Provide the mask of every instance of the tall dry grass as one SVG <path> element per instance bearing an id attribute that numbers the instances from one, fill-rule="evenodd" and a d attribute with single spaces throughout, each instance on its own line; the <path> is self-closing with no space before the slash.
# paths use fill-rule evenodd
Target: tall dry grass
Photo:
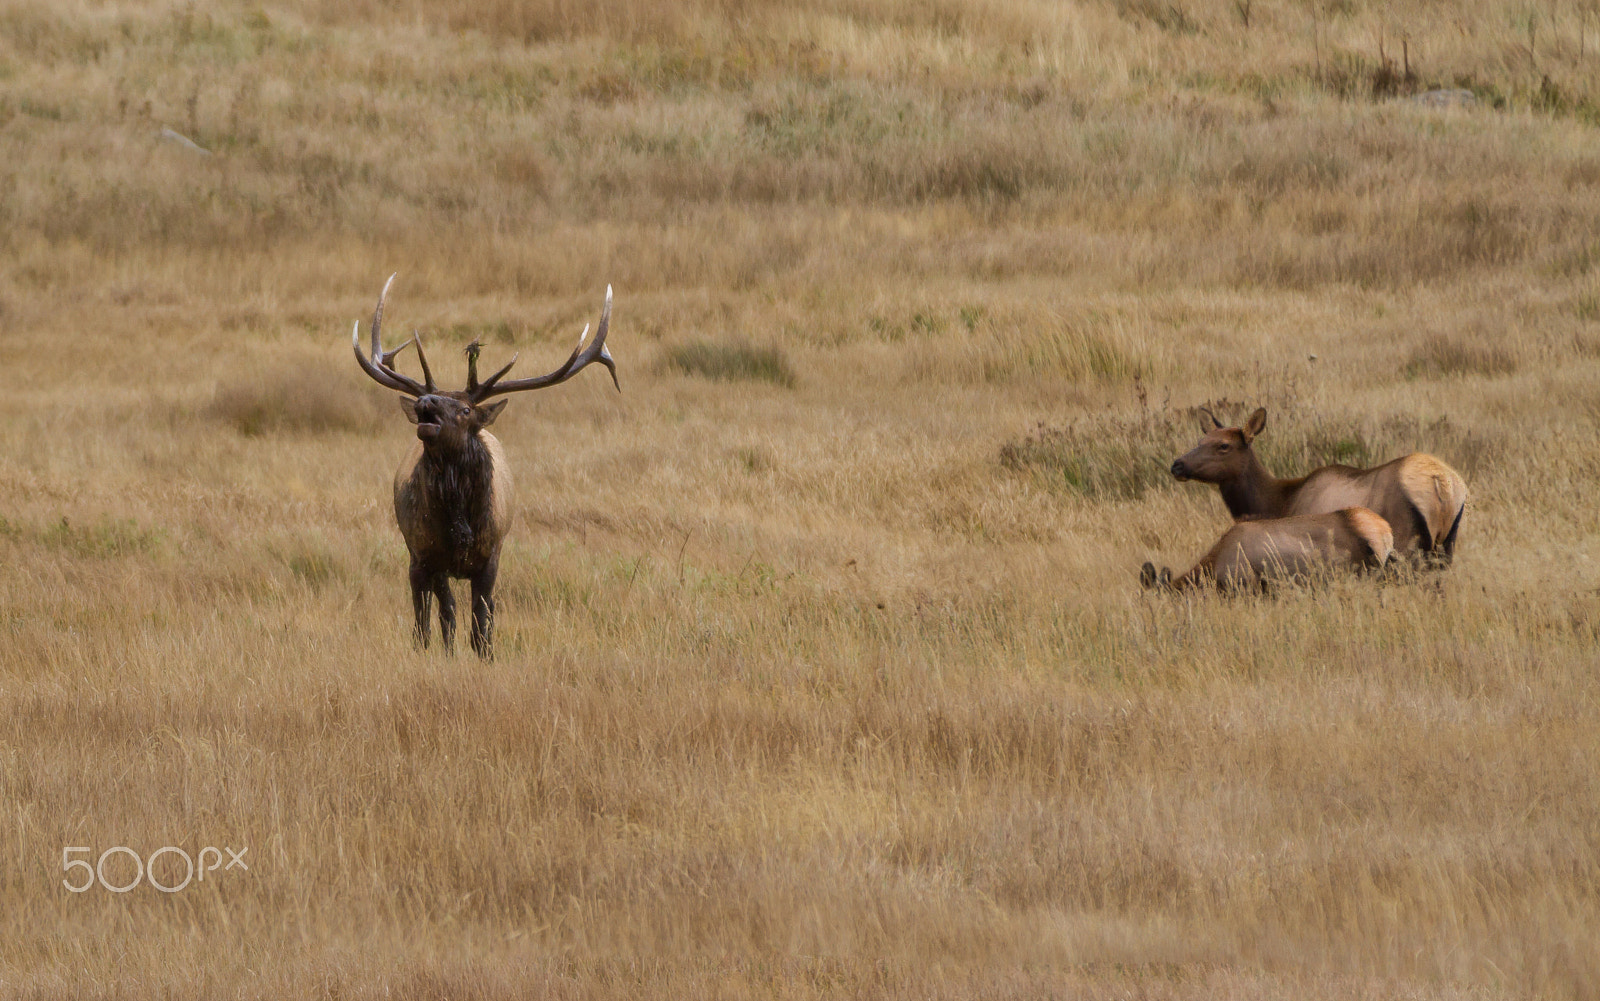
<path id="1" fill-rule="evenodd" d="M 1595 111 L 1600 22 L 1584 4 L 841 2 L 140 4 L 110 1 L 0 7 L 0 576 L 0 992 L 21 997 L 813 997 L 1591 997 L 1600 991 L 1600 724 L 1595 689 L 1600 308 Z M 595 377 L 514 402 L 498 425 L 521 490 L 501 575 L 496 662 L 410 649 L 403 552 L 385 498 L 409 427 L 349 360 L 343 337 L 394 269 L 390 327 L 421 329 L 450 379 L 469 340 L 530 370 L 557 361 L 613 282 L 621 397 Z M 1352 580 L 1260 600 L 1153 600 L 1136 589 L 1142 559 L 1186 566 L 1225 526 L 1215 494 L 1161 472 L 1195 438 L 1199 404 L 1230 416 L 1270 408 L 1259 450 L 1278 473 L 1427 449 L 1461 469 L 1473 490 L 1456 565 L 1444 576 L 1383 586 Z M 174 894 L 64 890 L 62 848 L 244 846 L 248 864 Z M 1433 85 L 1473 90 L 1476 108 L 1436 111 L 1404 99 Z M 210 156 L 155 138 L 163 126 L 193 138 Z"/>

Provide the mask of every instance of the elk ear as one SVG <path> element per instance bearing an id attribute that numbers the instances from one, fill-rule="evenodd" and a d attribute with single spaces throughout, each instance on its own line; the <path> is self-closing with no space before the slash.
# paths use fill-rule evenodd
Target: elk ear
<path id="1" fill-rule="evenodd" d="M 1247 444 L 1264 430 L 1266 423 L 1266 408 L 1258 408 L 1251 416 L 1243 429 L 1244 436 Z"/>
<path id="2" fill-rule="evenodd" d="M 416 413 L 416 400 L 407 396 L 401 396 L 399 400 L 400 407 L 411 424 L 419 424 L 419 419 Z"/>
<path id="3" fill-rule="evenodd" d="M 1143 588 L 1148 590 L 1155 586 L 1157 578 L 1157 573 L 1153 564 L 1147 561 L 1142 566 L 1140 574 L 1140 581 Z"/>
<path id="4" fill-rule="evenodd" d="M 501 400 L 478 408 L 481 418 L 481 427 L 486 427 L 492 424 L 510 400 Z"/>

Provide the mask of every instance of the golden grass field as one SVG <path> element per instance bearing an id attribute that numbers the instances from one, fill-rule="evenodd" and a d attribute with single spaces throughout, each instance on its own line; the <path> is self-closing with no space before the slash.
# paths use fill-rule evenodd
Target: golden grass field
<path id="1" fill-rule="evenodd" d="M 0 995 L 30 998 L 1002 998 L 1593 998 L 1600 995 L 1600 132 L 1600 10 L 1588 1 L 1158 0 L 694 0 L 287 0 L 256 3 L 0 2 L 0 838 Z M 601 372 L 513 401 L 497 425 L 521 491 L 499 578 L 496 661 L 411 649 L 405 551 L 390 512 L 390 477 L 414 437 L 393 399 L 359 373 L 346 342 L 391 271 L 390 343 L 421 329 L 446 382 L 459 386 L 467 340 L 529 375 L 555 366 L 612 284 L 620 396 Z M 1270 410 L 1258 450 L 1279 475 L 1429 450 L 1461 470 L 1472 492 L 1453 569 L 1418 581 L 1340 580 L 1259 599 L 1147 597 L 1136 582 L 1143 559 L 1185 569 L 1227 526 L 1215 488 L 1172 482 L 1164 467 L 1199 436 L 1196 406 Z M 65 890 L 62 849 L 247 847 L 247 864 L 175 893 Z M 1406 99 L 1431 87 L 1472 89 L 1476 107 L 1436 110 Z M 169 126 L 212 154 L 155 138 Z"/>

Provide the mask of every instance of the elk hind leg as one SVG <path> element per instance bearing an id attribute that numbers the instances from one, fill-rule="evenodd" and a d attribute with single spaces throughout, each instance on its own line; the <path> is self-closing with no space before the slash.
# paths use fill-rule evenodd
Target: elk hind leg
<path id="1" fill-rule="evenodd" d="M 1407 555 L 1407 562 L 1413 571 L 1433 571 L 1448 568 L 1452 561 L 1456 530 L 1459 526 L 1460 511 L 1450 532 L 1436 545 L 1426 519 L 1416 506 L 1412 505 L 1410 509 L 1414 546 Z M 1396 549 L 1400 548 L 1397 538 Z"/>
<path id="2" fill-rule="evenodd" d="M 1448 567 L 1453 560 L 1453 554 L 1458 532 L 1464 512 L 1464 506 L 1458 511 L 1450 529 L 1440 544 L 1436 556 L 1436 560 L 1441 567 Z"/>

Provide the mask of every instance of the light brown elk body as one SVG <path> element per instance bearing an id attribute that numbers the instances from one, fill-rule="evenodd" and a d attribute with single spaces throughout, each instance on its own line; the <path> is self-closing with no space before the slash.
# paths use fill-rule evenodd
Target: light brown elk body
<path id="1" fill-rule="evenodd" d="M 1173 462 L 1171 472 L 1178 479 L 1217 484 L 1233 518 L 1275 518 L 1330 513 L 1353 507 L 1366 507 L 1390 523 L 1396 552 L 1440 566 L 1448 565 L 1453 555 L 1467 494 L 1465 482 L 1452 468 L 1430 454 L 1414 453 L 1369 470 L 1340 465 L 1324 466 L 1298 479 L 1278 479 L 1266 470 L 1250 446 L 1266 425 L 1266 409 L 1257 409 L 1243 427 L 1224 428 L 1216 418 L 1197 446 Z"/>
<path id="2" fill-rule="evenodd" d="M 464 391 L 437 390 L 418 336 L 387 352 L 381 348 L 380 331 L 385 300 L 393 275 L 381 293 L 371 324 L 371 358 L 362 353 L 358 324 L 351 337 L 358 364 L 377 383 L 404 394 L 400 402 L 419 439 L 396 473 L 393 490 L 395 516 L 410 554 L 409 581 L 413 596 L 415 639 L 424 648 L 429 642 L 431 599 L 438 598 L 441 636 L 447 648 L 454 642 L 455 610 L 450 578 L 469 580 L 472 600 L 472 647 L 482 658 L 492 656 L 493 593 L 502 544 L 511 527 L 511 478 L 499 442 L 487 429 L 508 402 L 486 403 L 493 396 L 548 387 L 563 382 L 594 361 L 607 367 L 616 383 L 615 365 L 605 345 L 611 306 L 610 287 L 595 337 L 585 345 L 588 326 L 565 365 L 544 376 L 501 382 L 516 359 L 481 383 L 477 380 L 477 342 L 468 347 L 468 380 Z M 424 378 L 420 383 L 392 368 L 393 358 L 415 342 Z"/>
<path id="3" fill-rule="evenodd" d="M 1393 551 L 1393 535 L 1388 522 L 1369 509 L 1354 507 L 1330 513 L 1271 519 L 1250 519 L 1236 522 L 1192 569 L 1174 580 L 1166 568 L 1158 575 L 1152 563 L 1144 563 L 1140 576 L 1144 587 L 1164 586 L 1178 591 L 1214 586 L 1227 590 L 1261 585 L 1270 579 L 1305 580 L 1321 570 L 1382 567 Z"/>

